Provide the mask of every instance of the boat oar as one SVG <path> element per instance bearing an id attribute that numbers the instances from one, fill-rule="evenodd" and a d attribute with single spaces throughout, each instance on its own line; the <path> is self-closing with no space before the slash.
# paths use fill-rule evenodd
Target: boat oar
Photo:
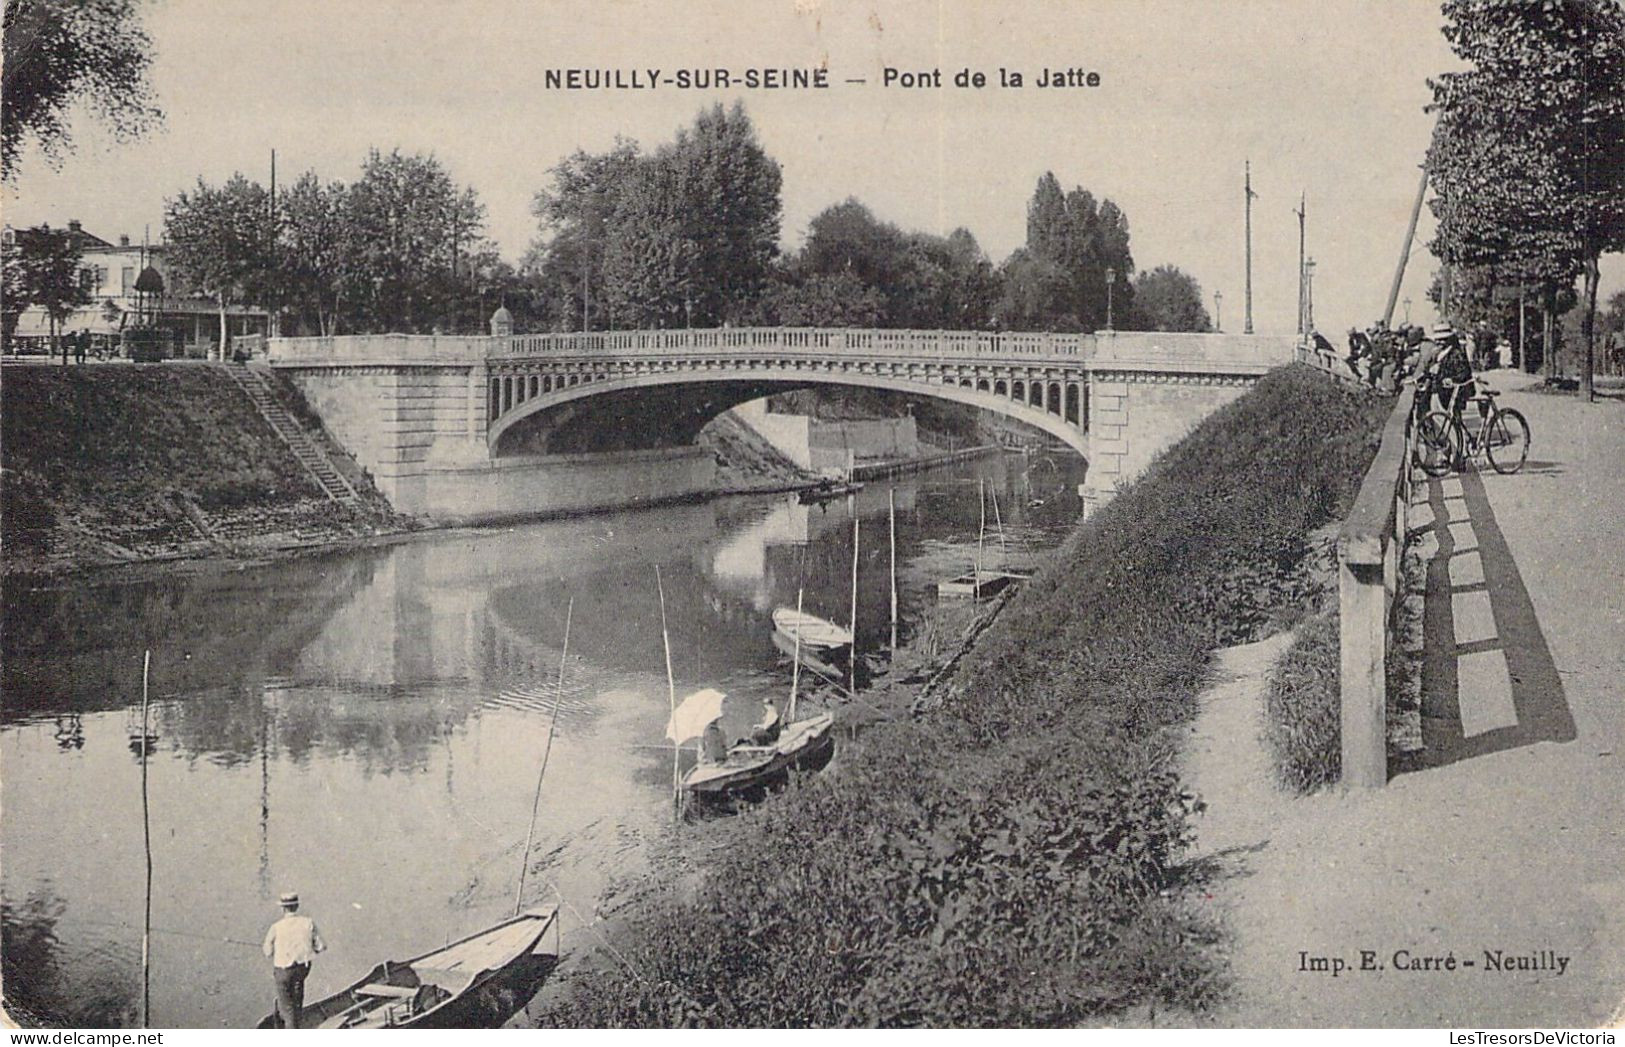
<path id="1" fill-rule="evenodd" d="M 521 860 L 521 871 L 516 892 L 514 915 L 518 916 L 521 910 L 538 812 L 543 780 L 555 732 L 557 717 L 562 698 L 564 677 L 573 609 L 573 595 L 567 605 L 567 613 L 559 674 L 551 716 L 533 800 L 533 807 Z"/>

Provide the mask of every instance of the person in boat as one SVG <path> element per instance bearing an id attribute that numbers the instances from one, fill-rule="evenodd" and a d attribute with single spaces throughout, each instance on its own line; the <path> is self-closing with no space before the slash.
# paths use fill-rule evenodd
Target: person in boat
<path id="1" fill-rule="evenodd" d="M 771 696 L 765 698 L 762 719 L 755 725 L 749 740 L 753 745 L 768 745 L 777 742 L 782 729 L 782 721 L 775 702 Z"/>
<path id="2" fill-rule="evenodd" d="M 276 999 L 275 1014 L 282 1028 L 296 1029 L 300 1027 L 305 984 L 315 955 L 326 949 L 314 920 L 298 914 L 299 898 L 295 892 L 285 892 L 279 898 L 284 915 L 269 928 L 263 944 L 263 953 L 272 960 Z"/>
<path id="3" fill-rule="evenodd" d="M 701 735 L 700 760 L 705 764 L 721 764 L 727 760 L 728 746 L 721 725 L 720 717 L 709 722 Z"/>

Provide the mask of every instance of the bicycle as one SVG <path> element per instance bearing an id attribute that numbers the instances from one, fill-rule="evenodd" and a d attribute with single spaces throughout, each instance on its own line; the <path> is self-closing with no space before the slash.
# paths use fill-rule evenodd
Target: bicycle
<path id="1" fill-rule="evenodd" d="M 1517 473 L 1525 464 L 1531 439 L 1529 426 L 1522 414 L 1514 409 L 1499 407 L 1495 401 L 1499 391 L 1485 389 L 1470 401 L 1479 407 L 1480 418 L 1476 427 L 1470 428 L 1459 412 L 1436 410 L 1427 413 L 1419 423 L 1417 442 L 1417 461 L 1423 472 L 1430 477 L 1440 477 L 1454 470 L 1465 469 L 1468 462 L 1483 456 L 1497 472 L 1506 475 Z"/>

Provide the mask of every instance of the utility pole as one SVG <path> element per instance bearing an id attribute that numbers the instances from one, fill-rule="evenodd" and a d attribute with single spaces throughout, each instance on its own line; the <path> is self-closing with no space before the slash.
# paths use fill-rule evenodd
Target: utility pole
<path id="1" fill-rule="evenodd" d="M 1306 271 L 1305 267 L 1306 231 L 1306 193 L 1300 193 L 1300 207 L 1293 212 L 1298 216 L 1300 226 L 1298 306 L 1297 333 L 1301 336 L 1306 336 L 1309 332 L 1306 316 Z"/>
<path id="2" fill-rule="evenodd" d="M 1252 303 L 1251 203 L 1256 196 L 1250 185 L 1250 158 L 1246 162 L 1244 187 L 1245 193 L 1245 302 L 1244 333 L 1253 334 Z"/>
<path id="3" fill-rule="evenodd" d="M 270 158 L 270 187 L 269 191 L 270 249 L 274 271 L 281 268 L 275 263 L 275 247 L 277 239 L 276 212 L 276 150 L 272 148 Z M 275 337 L 279 332 L 280 303 L 273 302 L 268 321 L 268 335 Z"/>
<path id="4" fill-rule="evenodd" d="M 1311 258 L 1305 261 L 1303 271 L 1304 294 L 1303 317 L 1304 335 L 1306 339 L 1310 337 L 1314 329 L 1312 295 L 1313 272 L 1316 262 Z"/>
<path id="5" fill-rule="evenodd" d="M 1420 182 L 1402 247 L 1398 263 L 1383 315 L 1383 323 L 1385 327 L 1390 325 L 1414 238 L 1417 223 L 1427 188 L 1429 177 L 1425 165 L 1423 165 Z"/>

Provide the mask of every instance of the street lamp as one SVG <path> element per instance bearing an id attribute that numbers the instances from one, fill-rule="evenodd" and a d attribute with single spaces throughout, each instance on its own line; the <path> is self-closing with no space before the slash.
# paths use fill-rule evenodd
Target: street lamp
<path id="1" fill-rule="evenodd" d="M 1409 324 L 1410 315 L 1411 299 L 1407 297 L 1403 299 L 1403 304 L 1405 312 L 1404 316 L 1404 320 L 1407 325 Z"/>
<path id="2" fill-rule="evenodd" d="M 1215 290 L 1214 294 L 1215 308 L 1215 329 L 1217 333 L 1222 333 L 1222 291 Z"/>
<path id="3" fill-rule="evenodd" d="M 1107 331 L 1113 331 L 1113 288 L 1117 274 L 1113 268 L 1107 268 L 1105 272 L 1108 294 Z"/>

